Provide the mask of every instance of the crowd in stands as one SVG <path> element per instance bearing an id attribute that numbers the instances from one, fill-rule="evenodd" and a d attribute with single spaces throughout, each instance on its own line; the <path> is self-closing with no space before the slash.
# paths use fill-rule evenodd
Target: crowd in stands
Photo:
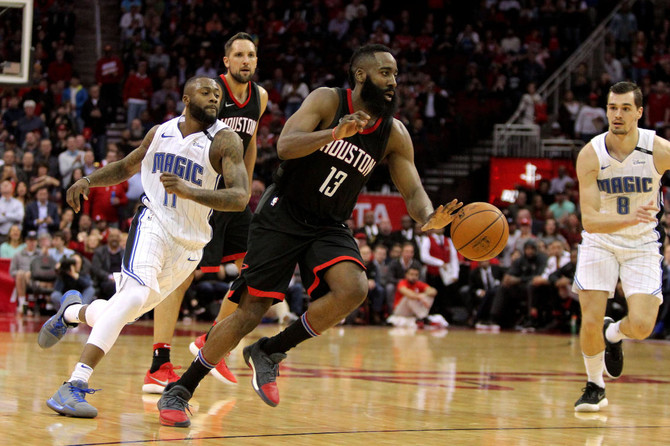
<path id="1" fill-rule="evenodd" d="M 118 271 L 127 228 L 142 191 L 139 175 L 118 186 L 94 189 L 81 214 L 74 214 L 64 202 L 64 191 L 77 179 L 108 163 L 122 158 L 139 145 L 148 128 L 182 113 L 181 89 L 192 75 L 217 76 L 223 72 L 223 43 L 233 34 L 243 30 L 258 39 L 259 64 L 255 80 L 269 92 L 268 107 L 257 128 L 258 155 L 251 204 L 256 204 L 278 163 L 275 144 L 283 125 L 310 91 L 322 86 L 347 86 L 348 59 L 355 48 L 368 42 L 389 45 L 399 64 L 398 93 L 401 105 L 397 115 L 411 133 L 420 170 L 470 145 L 495 123 L 505 121 L 520 103 L 524 104 L 523 120 L 541 124 L 552 121 L 535 90 L 582 42 L 593 27 L 608 13 L 609 1 L 554 1 L 490 0 L 474 3 L 431 0 L 396 9 L 379 0 L 295 0 L 229 3 L 215 0 L 205 2 L 121 0 L 119 41 L 105 44 L 92 80 L 83 80 L 73 67 L 77 65 L 76 4 L 73 0 L 47 0 L 35 2 L 34 63 L 30 86 L 0 88 L 0 165 L 0 257 L 12 259 L 11 273 L 16 281 L 16 299 L 21 310 L 32 309 L 31 291 L 50 291 L 49 305 L 58 305 L 58 293 L 70 286 L 81 290 L 87 298 L 108 298 L 114 290 L 113 272 Z M 519 325 L 535 328 L 573 320 L 576 299 L 568 285 L 574 265 L 573 250 L 581 237 L 576 189 L 563 175 L 554 182 L 542 181 L 537 190 L 519 190 L 517 201 L 508 207 L 511 236 L 505 252 L 490 264 L 471 265 L 456 253 L 448 237 L 439 232 L 422 234 L 407 215 L 400 230 L 393 232 L 389 222 L 366 219 L 363 228 L 352 228 L 362 246 L 370 281 L 370 300 L 348 322 L 446 325 L 442 320 L 490 327 Z M 670 116 L 670 51 L 670 20 L 655 21 L 649 1 L 638 1 L 633 10 L 623 9 L 613 21 L 602 76 L 590 77 L 584 64 L 573 75 L 572 89 L 566 93 L 554 126 L 560 136 L 586 139 L 604 128 L 603 106 L 609 83 L 628 77 L 640 83 L 649 102 L 644 123 L 666 133 Z M 211 307 L 222 293 L 217 284 L 237 274 L 223 265 L 219 273 L 198 278 L 185 301 L 184 314 L 216 314 Z M 299 314 L 307 303 L 297 274 L 288 300 L 291 312 Z M 382 164 L 367 187 L 379 191 L 389 180 Z M 107 136 L 112 122 L 125 127 L 119 139 Z M 11 49 L 11 39 L 5 39 L 0 48 L 5 56 Z M 393 308 L 407 299 L 396 315 Z"/>

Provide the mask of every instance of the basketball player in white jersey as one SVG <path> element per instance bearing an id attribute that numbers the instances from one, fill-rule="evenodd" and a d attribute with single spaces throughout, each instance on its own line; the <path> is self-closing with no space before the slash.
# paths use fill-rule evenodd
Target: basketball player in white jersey
<path id="1" fill-rule="evenodd" d="M 635 84 L 630 82 L 619 82 L 611 87 L 608 95 L 607 114 L 609 125 L 608 131 L 593 138 L 580 152 L 576 166 L 579 184 L 583 231 L 574 283 L 578 291 L 582 314 L 580 341 L 588 378 L 583 394 L 575 404 L 575 412 L 595 412 L 608 405 L 603 372 L 611 378 L 619 378 L 623 368 L 622 340 L 630 338 L 642 340 L 649 336 L 655 324 L 659 306 L 662 301 L 661 286 L 661 246 L 664 236 L 657 219 L 661 201 L 659 189 L 661 176 L 670 168 L 670 142 L 656 135 L 654 131 L 637 128 L 643 113 L 641 89 Z M 629 307 L 627 316 L 617 322 L 605 317 L 607 301 L 613 294 L 619 279 Z"/>
<path id="2" fill-rule="evenodd" d="M 126 180 L 140 170 L 145 194 L 130 229 L 120 276 L 117 281 L 117 292 L 109 301 L 97 300 L 89 305 L 81 305 L 80 294 L 75 291 L 66 292 L 58 313 L 46 322 L 39 333 L 38 342 L 42 348 L 51 347 L 62 338 L 68 328 L 83 322 L 92 327 L 91 333 L 71 376 L 46 403 L 58 413 L 75 417 L 92 418 L 98 411 L 85 400 L 86 394 L 95 392 L 87 386 L 93 369 L 114 344 L 122 328 L 156 306 L 189 276 L 199 263 L 203 248 L 212 237 L 209 217 L 213 209 L 224 211 L 241 211 L 246 207 L 249 197 L 249 185 L 240 137 L 217 119 L 222 91 L 214 80 L 204 77 L 195 77 L 186 82 L 183 98 L 185 109 L 184 114 L 150 130 L 139 147 L 122 160 L 110 164 L 77 181 L 67 192 L 67 201 L 77 213 L 80 209 L 80 194 L 87 200 L 89 188 L 113 185 Z M 226 189 L 216 189 L 222 177 L 226 184 Z"/>

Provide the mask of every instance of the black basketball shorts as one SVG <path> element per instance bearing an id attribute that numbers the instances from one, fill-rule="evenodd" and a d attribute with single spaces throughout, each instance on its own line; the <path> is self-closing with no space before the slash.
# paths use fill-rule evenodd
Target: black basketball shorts
<path id="1" fill-rule="evenodd" d="M 224 212 L 214 211 L 210 219 L 210 224 L 213 229 L 213 237 L 203 250 L 203 256 L 199 266 L 200 270 L 204 272 L 218 272 L 219 268 L 221 264 L 231 262 L 244 257 L 247 250 L 247 241 L 252 214 L 248 206 L 241 212 Z"/>
<path id="2" fill-rule="evenodd" d="M 228 296 L 233 301 L 238 303 L 245 286 L 251 295 L 268 297 L 279 301 L 283 300 L 296 266 L 299 266 L 303 285 L 312 299 L 320 298 L 330 290 L 324 279 L 324 274 L 331 266 L 344 261 L 352 261 L 365 270 L 358 247 L 349 229 L 344 224 L 336 223 L 320 225 L 307 222 L 304 216 L 289 200 L 277 193 L 273 184 L 262 198 L 250 224 L 247 254 L 242 267 L 241 276 L 234 281 Z"/>

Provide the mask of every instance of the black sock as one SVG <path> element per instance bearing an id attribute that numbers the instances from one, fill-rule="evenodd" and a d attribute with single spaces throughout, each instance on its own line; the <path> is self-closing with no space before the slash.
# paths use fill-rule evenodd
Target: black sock
<path id="1" fill-rule="evenodd" d="M 152 363 L 150 373 L 154 373 L 159 369 L 161 365 L 170 362 L 170 348 L 169 344 L 154 344 L 154 351 Z"/>
<path id="2" fill-rule="evenodd" d="M 175 384 L 184 386 L 192 395 L 202 379 L 208 374 L 215 365 L 212 365 L 206 362 L 200 353 L 199 353 L 186 371 L 182 376 Z"/>
<path id="3" fill-rule="evenodd" d="M 263 350 L 269 355 L 278 352 L 285 353 L 289 350 L 305 340 L 320 335 L 312 329 L 306 319 L 306 312 L 301 317 L 279 333 L 265 341 L 261 346 Z"/>

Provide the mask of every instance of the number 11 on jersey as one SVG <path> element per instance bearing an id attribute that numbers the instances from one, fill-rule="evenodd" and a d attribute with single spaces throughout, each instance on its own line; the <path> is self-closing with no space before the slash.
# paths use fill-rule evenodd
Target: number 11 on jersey
<path id="1" fill-rule="evenodd" d="M 346 172 L 338 170 L 334 167 L 331 167 L 331 171 L 319 189 L 319 193 L 320 192 L 331 198 L 342 183 L 348 176 Z M 332 179 L 332 185 L 330 184 Z"/>
<path id="2" fill-rule="evenodd" d="M 163 204 L 164 206 L 168 206 L 169 201 L 171 201 L 171 207 L 176 207 L 176 201 L 177 197 L 176 194 L 168 194 L 166 191 L 164 195 L 164 200 Z M 171 198 L 173 199 L 169 200 L 169 196 L 173 197 Z"/>

